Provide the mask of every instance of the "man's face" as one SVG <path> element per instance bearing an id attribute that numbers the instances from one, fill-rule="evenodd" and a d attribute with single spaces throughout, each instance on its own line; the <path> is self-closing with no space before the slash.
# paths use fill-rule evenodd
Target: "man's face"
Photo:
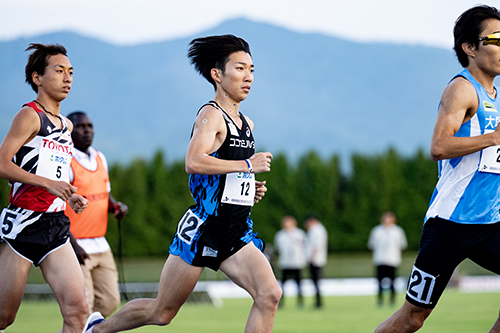
<path id="1" fill-rule="evenodd" d="M 295 228 L 297 223 L 296 223 L 295 219 L 291 218 L 284 218 L 282 222 L 282 225 L 283 229 L 288 230 L 294 229 Z"/>
<path id="2" fill-rule="evenodd" d="M 474 55 L 473 60 L 477 65 L 479 67 L 488 74 L 492 76 L 500 75 L 500 46 L 493 44 L 487 44 L 485 45 L 483 41 L 480 41 L 478 47 L 475 51 Z M 484 23 L 484 28 L 478 37 L 484 37 L 492 34 L 496 32 L 500 32 L 500 21 L 496 19 L 487 19 Z"/>
<path id="3" fill-rule="evenodd" d="M 243 51 L 231 53 L 228 62 L 226 63 L 225 70 L 221 75 L 221 86 L 228 95 L 229 98 L 236 103 L 243 101 L 249 94 L 253 80 L 253 75 L 254 67 L 251 56 L 247 53 Z"/>
<path id="4" fill-rule="evenodd" d="M 35 82 L 38 86 L 38 93 L 42 92 L 57 101 L 61 101 L 65 99 L 70 91 L 73 78 L 73 68 L 68 58 L 62 54 L 58 54 L 49 57 L 47 60 L 48 64 L 43 75 L 39 75 Z"/>
<path id="5" fill-rule="evenodd" d="M 393 226 L 396 222 L 396 221 L 395 217 L 391 214 L 385 214 L 382 219 L 382 224 L 387 227 Z"/>
<path id="6" fill-rule="evenodd" d="M 76 117 L 73 123 L 73 128 L 72 137 L 74 144 L 75 148 L 81 151 L 85 152 L 92 143 L 94 132 L 93 125 L 90 119 L 87 115 L 81 115 L 83 116 Z"/>

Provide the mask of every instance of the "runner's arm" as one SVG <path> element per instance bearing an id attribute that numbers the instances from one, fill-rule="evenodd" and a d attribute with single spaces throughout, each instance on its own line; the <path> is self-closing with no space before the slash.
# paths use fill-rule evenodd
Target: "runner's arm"
<path id="1" fill-rule="evenodd" d="M 442 96 L 431 142 L 431 159 L 435 161 L 460 157 L 473 153 L 488 147 L 500 144 L 500 130 L 497 126 L 496 132 L 472 137 L 454 137 L 462 124 L 470 120 L 470 114 L 474 114 L 478 107 L 478 100 L 476 92 L 471 83 L 462 78 L 457 78 L 450 83 L 445 89 Z"/>
<path id="2" fill-rule="evenodd" d="M 219 159 L 209 155 L 218 149 L 222 144 L 226 135 L 226 125 L 220 111 L 210 106 L 206 106 L 200 112 L 196 118 L 192 137 L 188 147 L 185 164 L 187 174 L 199 174 L 212 175 L 225 174 L 235 172 L 249 172 L 248 164 L 243 160 L 227 160 Z M 270 170 L 270 161 L 273 156 L 269 153 L 256 153 L 250 159 L 254 173 L 266 172 Z"/>
<path id="3" fill-rule="evenodd" d="M 19 111 L 14 118 L 11 126 L 0 146 L 0 177 L 11 181 L 43 187 L 53 194 L 66 201 L 77 189 L 64 181 L 55 181 L 27 172 L 12 162 L 12 159 L 19 149 L 30 140 L 38 133 L 40 126 L 40 120 L 37 114 L 30 107 L 25 107 Z"/>
<path id="4" fill-rule="evenodd" d="M 68 203 L 73 210 L 74 210 L 76 214 L 79 214 L 83 212 L 83 210 L 87 207 L 88 201 L 87 199 L 82 196 L 77 194 L 74 194 L 68 198 Z"/>
<path id="5" fill-rule="evenodd" d="M 257 203 L 261 200 L 266 193 L 267 191 L 267 187 L 265 186 L 266 182 L 267 181 L 257 181 L 256 179 L 255 184 L 255 193 L 254 202 Z"/>
<path id="6" fill-rule="evenodd" d="M 112 213 L 115 218 L 119 221 L 125 217 L 125 216 L 128 212 L 128 206 L 121 202 L 119 202 L 110 194 L 109 193 L 108 212 Z"/>

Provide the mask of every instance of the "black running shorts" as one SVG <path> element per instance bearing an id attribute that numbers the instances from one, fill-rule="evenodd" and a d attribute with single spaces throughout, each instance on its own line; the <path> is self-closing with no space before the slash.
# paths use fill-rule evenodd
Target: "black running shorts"
<path id="1" fill-rule="evenodd" d="M 3 238 L 14 251 L 37 267 L 46 256 L 69 241 L 69 236 L 70 222 L 67 216 L 65 216 L 63 211 L 52 213 L 43 213 L 39 220 L 23 229 L 14 239 Z"/>
<path id="2" fill-rule="evenodd" d="M 500 223 L 484 224 L 461 224 L 438 218 L 431 218 L 425 224 L 422 233 L 419 252 L 409 279 L 406 295 L 407 301 L 419 307 L 431 309 L 435 307 L 455 269 L 464 259 L 468 258 L 484 268 L 500 275 Z"/>

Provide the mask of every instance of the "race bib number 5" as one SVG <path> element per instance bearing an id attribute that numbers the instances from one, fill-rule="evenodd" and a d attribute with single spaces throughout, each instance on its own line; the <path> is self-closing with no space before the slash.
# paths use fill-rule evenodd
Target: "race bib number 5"
<path id="1" fill-rule="evenodd" d="M 411 298 L 415 300 L 420 303 L 426 304 L 430 304 L 430 299 L 434 288 L 435 282 L 435 277 L 427 273 L 426 273 L 414 266 L 411 273 L 407 291 L 407 295 Z"/>
<path id="2" fill-rule="evenodd" d="M 181 219 L 178 225 L 177 232 L 178 235 L 181 240 L 190 245 L 191 245 L 193 238 L 201 225 L 205 222 L 201 219 L 189 209 L 188 209 L 184 215 Z"/>
<path id="3" fill-rule="evenodd" d="M 0 235 L 2 235 L 6 238 L 15 239 L 18 233 L 22 231 L 26 227 L 38 221 L 42 213 L 20 208 L 16 208 L 12 209 L 8 207 L 3 209 L 0 214 L 0 225 L 1 223 Z"/>
<path id="4" fill-rule="evenodd" d="M 63 145 L 56 141 L 48 139 L 43 139 L 40 145 L 38 162 L 36 175 L 55 180 L 65 181 L 69 183 L 69 169 L 72 156 L 72 147 L 68 145 Z"/>

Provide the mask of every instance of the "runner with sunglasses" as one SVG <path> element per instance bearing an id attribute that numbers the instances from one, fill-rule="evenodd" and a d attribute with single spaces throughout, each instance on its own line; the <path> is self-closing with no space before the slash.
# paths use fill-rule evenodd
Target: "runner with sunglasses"
<path id="1" fill-rule="evenodd" d="M 493 80 L 500 74 L 500 13 L 496 8 L 482 5 L 466 10 L 457 20 L 454 28 L 455 52 L 464 70 L 452 78 L 442 95 L 431 143 L 431 158 L 439 163 L 439 178 L 426 215 L 418 255 L 411 273 L 403 306 L 389 318 L 378 326 L 375 332 L 415 332 L 421 327 L 436 305 L 458 264 L 467 258 L 496 274 L 500 274 L 500 129 L 497 125 L 500 121 L 500 100 Z M 500 332 L 500 319 L 496 320 L 489 332 Z"/>
<path id="2" fill-rule="evenodd" d="M 483 37 L 478 38 L 478 41 L 483 41 L 483 45 L 500 45 L 500 32 L 496 32 Z"/>

